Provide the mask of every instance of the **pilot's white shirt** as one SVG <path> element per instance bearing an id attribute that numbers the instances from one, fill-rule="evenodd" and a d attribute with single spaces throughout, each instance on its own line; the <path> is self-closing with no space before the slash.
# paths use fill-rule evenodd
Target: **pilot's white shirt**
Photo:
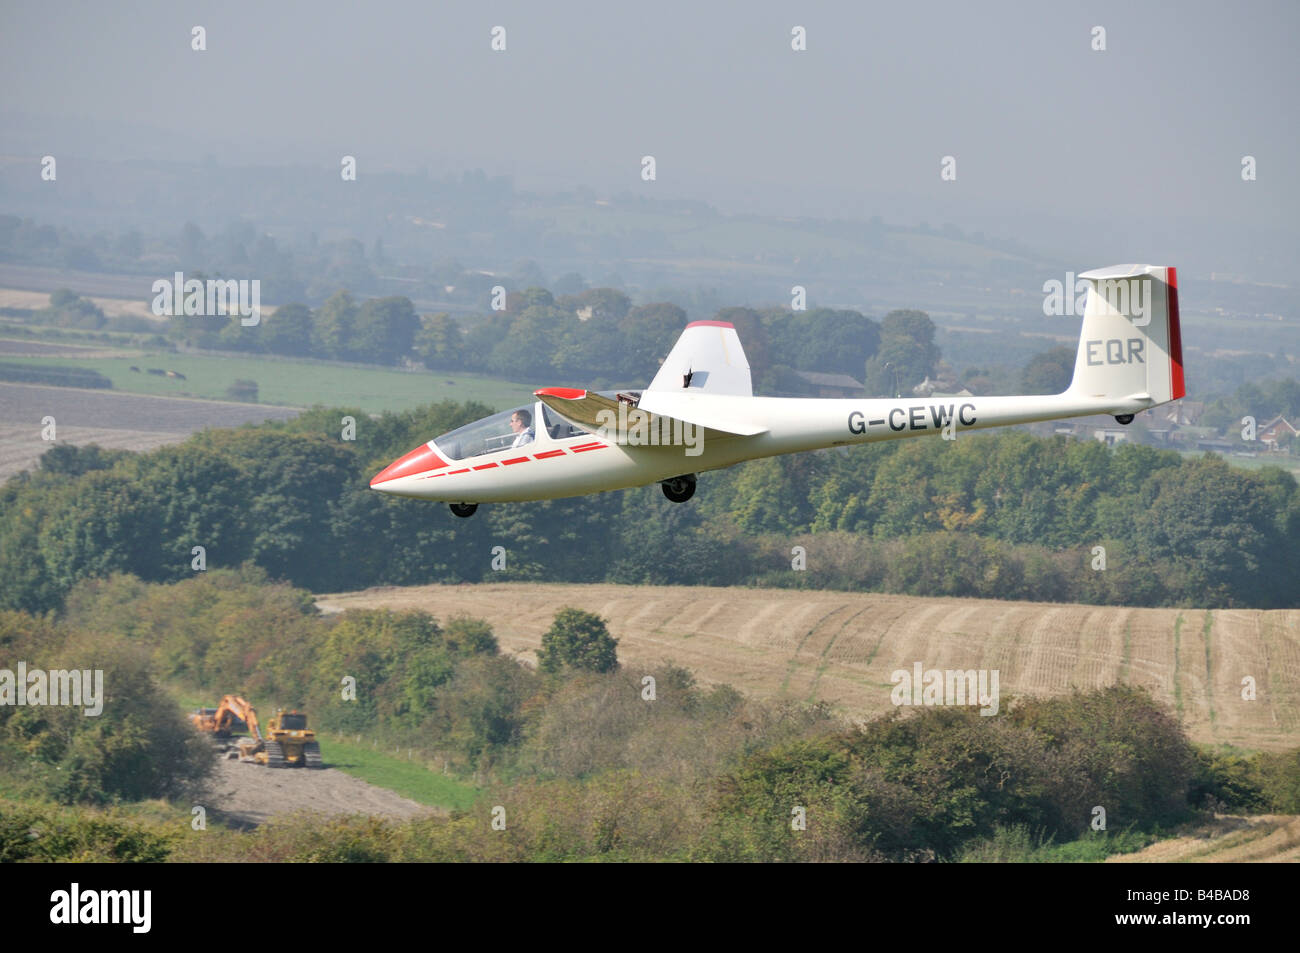
<path id="1" fill-rule="evenodd" d="M 518 434 L 511 446 L 512 449 L 517 448 L 532 442 L 534 439 L 534 435 L 530 427 Z"/>

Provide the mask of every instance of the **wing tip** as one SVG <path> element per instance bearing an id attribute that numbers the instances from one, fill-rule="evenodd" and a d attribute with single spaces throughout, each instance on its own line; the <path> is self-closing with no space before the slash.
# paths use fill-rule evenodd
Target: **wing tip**
<path id="1" fill-rule="evenodd" d="M 585 398 L 588 392 L 584 389 L 569 388 L 557 387 L 551 387 L 549 388 L 542 388 L 535 391 L 534 396 L 540 398 L 549 396 L 569 400 L 576 400 Z"/>

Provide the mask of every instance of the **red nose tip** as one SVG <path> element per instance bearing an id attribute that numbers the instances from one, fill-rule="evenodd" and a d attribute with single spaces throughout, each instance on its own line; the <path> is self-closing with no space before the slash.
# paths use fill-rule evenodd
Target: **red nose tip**
<path id="1" fill-rule="evenodd" d="M 370 487 L 376 487 L 384 482 L 433 470 L 445 466 L 445 462 L 426 444 L 411 451 L 395 461 L 373 478 L 370 482 Z"/>

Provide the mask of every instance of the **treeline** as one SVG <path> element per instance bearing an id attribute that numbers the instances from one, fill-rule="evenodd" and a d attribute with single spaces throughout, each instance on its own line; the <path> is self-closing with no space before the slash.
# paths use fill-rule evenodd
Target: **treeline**
<path id="1" fill-rule="evenodd" d="M 111 380 L 96 370 L 85 368 L 43 365 L 30 365 L 7 362 L 0 362 L 0 381 L 17 382 L 88 388 L 111 388 Z"/>
<path id="2" fill-rule="evenodd" d="M 387 364 L 409 361 L 437 370 L 478 371 L 517 380 L 564 380 L 599 385 L 647 385 L 689 320 L 683 308 L 663 302 L 634 306 L 624 293 L 604 287 L 557 297 L 542 287 L 506 294 L 503 309 L 456 320 L 444 313 L 419 316 L 406 297 L 372 298 L 359 303 L 347 292 L 337 292 L 316 310 L 298 303 L 283 305 L 255 326 L 243 326 L 239 317 L 174 317 L 168 323 L 168 336 L 178 345 Z M 909 387 L 930 373 L 938 359 L 933 323 L 922 312 L 893 312 L 879 323 L 856 312 L 819 309 L 803 312 L 723 308 L 716 318 L 736 324 L 754 373 L 757 392 L 802 391 L 808 385 L 791 375 L 793 369 L 845 374 L 860 380 L 870 364 L 888 391 L 896 379 Z M 880 360 L 892 362 L 887 376 Z"/>
<path id="3" fill-rule="evenodd" d="M 389 498 L 368 488 L 369 478 L 413 446 L 491 412 L 488 407 L 447 402 L 372 420 L 356 409 L 312 410 L 291 422 L 200 433 L 182 444 L 139 454 L 60 446 L 44 454 L 38 472 L 17 475 L 0 488 L 0 607 L 42 611 L 58 607 L 76 582 L 123 571 L 159 583 L 250 561 L 277 578 L 317 591 L 492 579 L 675 584 L 768 585 L 1138 605 L 1277 608 L 1297 606 L 1294 580 L 1300 565 L 1300 496 L 1293 476 L 1277 468 L 1243 471 L 1212 457 L 1185 461 L 1174 453 L 1126 444 L 1112 450 L 1096 442 L 1036 438 L 1018 431 L 962 436 L 957 441 L 917 440 L 761 460 L 703 476 L 693 501 L 673 505 L 653 486 L 577 499 L 483 506 L 472 520 L 455 519 L 441 504 Z M 356 441 L 340 440 L 344 413 L 357 420 Z M 505 569 L 492 569 L 494 546 L 506 548 Z"/>
<path id="4" fill-rule="evenodd" d="M 1230 437 L 1239 435 L 1242 428 L 1242 419 L 1247 416 L 1255 417 L 1257 426 L 1262 426 L 1278 415 L 1282 415 L 1295 426 L 1300 427 L 1300 380 L 1293 378 L 1280 380 L 1244 383 L 1230 395 L 1216 397 L 1208 403 L 1200 421 L 1204 425 L 1227 431 Z M 1284 437 L 1283 443 L 1291 442 Z"/>
<path id="5" fill-rule="evenodd" d="M 58 621 L 11 613 L 0 618 L 0 642 L 7 655 L 47 666 L 103 664 L 109 699 L 101 718 L 65 717 L 53 709 L 0 708 L 0 755 L 9 802 L 0 801 L 0 859 L 207 860 L 698 860 L 731 861 L 866 860 L 1003 859 L 1017 832 L 1034 831 L 1030 849 L 1056 860 L 1136 847 L 1201 809 L 1294 812 L 1300 809 L 1300 752 L 1240 757 L 1196 750 L 1171 713 L 1140 689 L 1121 686 L 1050 699 L 1011 699 L 997 717 L 981 717 L 975 708 L 931 707 L 850 727 L 820 706 L 758 702 L 725 685 L 705 688 L 672 664 L 599 672 L 568 664 L 540 672 L 498 653 L 489 627 L 471 619 L 436 620 L 421 612 L 355 611 L 320 617 L 307 592 L 269 584 L 258 570 L 217 571 L 172 586 L 150 585 L 125 576 L 79 585 Z M 161 699 L 160 682 L 213 696 L 235 690 L 259 704 L 304 707 L 325 736 L 339 730 L 405 746 L 482 777 L 483 796 L 465 813 L 398 824 L 372 819 L 280 821 L 251 834 L 190 828 L 188 805 L 168 822 L 140 823 L 112 813 L 96 826 L 47 805 L 126 803 L 188 791 L 213 753 Z M 1105 807 L 1110 835 L 1090 830 L 1096 804 Z M 493 830 L 490 810 L 504 807 L 511 837 Z M 339 686 L 348 674 L 356 679 L 356 701 L 343 700 Z M 656 678 L 653 701 L 643 694 L 646 674 Z"/>

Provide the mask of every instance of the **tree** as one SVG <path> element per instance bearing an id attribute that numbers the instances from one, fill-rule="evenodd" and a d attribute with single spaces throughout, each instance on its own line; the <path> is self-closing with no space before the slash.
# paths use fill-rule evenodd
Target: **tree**
<path id="1" fill-rule="evenodd" d="M 1063 392 L 1071 382 L 1075 358 L 1075 350 L 1069 347 L 1059 347 L 1034 355 L 1022 372 L 1021 385 L 1023 394 L 1057 394 Z"/>
<path id="2" fill-rule="evenodd" d="M 266 351 L 273 353 L 300 356 L 310 355 L 313 320 L 311 310 L 301 303 L 290 303 L 277 308 L 273 313 L 262 318 L 261 326 L 262 344 Z"/>
<path id="3" fill-rule="evenodd" d="M 681 308 L 671 303 L 658 302 L 632 308 L 620 323 L 624 349 L 619 365 L 615 373 L 610 375 L 649 382 L 688 322 L 686 314 Z"/>
<path id="4" fill-rule="evenodd" d="M 540 671 L 556 674 L 566 667 L 601 673 L 612 671 L 618 667 L 616 652 L 617 640 L 610 637 L 605 621 L 600 616 L 567 606 L 556 613 L 552 627 L 542 636 L 542 645 L 538 653 Z"/>
<path id="5" fill-rule="evenodd" d="M 866 384 L 868 394 L 888 394 L 892 396 L 899 392 L 905 393 L 932 373 L 939 358 L 939 349 L 934 343 L 935 325 L 926 313 L 913 310 L 897 310 L 886 315 L 881 324 L 879 352 L 866 362 Z"/>
<path id="6" fill-rule="evenodd" d="M 492 348 L 490 366 L 495 372 L 513 380 L 524 380 L 552 375 L 554 357 L 567 329 L 578 322 L 576 318 L 551 305 L 541 303 L 527 306 L 512 322 L 508 334 Z"/>
<path id="7" fill-rule="evenodd" d="M 408 298 L 401 296 L 365 300 L 356 316 L 350 348 L 353 360 L 390 364 L 409 354 L 420 320 Z"/>
<path id="8" fill-rule="evenodd" d="M 569 272 L 556 279 L 554 283 L 554 293 L 560 295 L 577 295 L 586 289 L 586 281 L 581 275 L 575 272 Z"/>
<path id="9" fill-rule="evenodd" d="M 358 310 L 350 293 L 342 289 L 329 298 L 318 311 L 313 329 L 313 349 L 322 356 L 336 358 L 346 358 L 350 351 Z"/>
<path id="10" fill-rule="evenodd" d="M 69 444 L 57 444 L 41 455 L 39 466 L 41 471 L 75 478 L 89 471 L 111 469 L 117 462 L 130 456 L 129 451 L 103 448 L 96 444 L 80 446 Z"/>
<path id="11" fill-rule="evenodd" d="M 430 369 L 460 367 L 463 347 L 461 331 L 456 321 L 445 313 L 422 316 L 420 329 L 416 333 L 414 341 L 415 354 Z"/>
<path id="12" fill-rule="evenodd" d="M 96 330 L 104 326 L 106 318 L 102 310 L 89 299 L 83 298 L 66 289 L 60 289 L 50 295 L 49 307 L 37 311 L 36 316 L 38 321 L 61 327 Z"/>
<path id="13" fill-rule="evenodd" d="M 620 320 L 626 316 L 631 306 L 630 300 L 625 293 L 613 288 L 602 287 L 589 289 L 565 298 L 557 303 L 575 312 L 591 308 L 591 319 L 605 319 Z"/>
<path id="14" fill-rule="evenodd" d="M 803 370 L 840 373 L 856 377 L 861 374 L 864 362 L 876 353 L 880 345 L 881 333 L 879 324 L 855 311 L 822 308 L 804 312 L 785 313 L 773 324 L 772 343 L 777 346 L 778 361 Z M 778 323 L 784 326 L 785 333 L 778 345 L 775 327 Z"/>

